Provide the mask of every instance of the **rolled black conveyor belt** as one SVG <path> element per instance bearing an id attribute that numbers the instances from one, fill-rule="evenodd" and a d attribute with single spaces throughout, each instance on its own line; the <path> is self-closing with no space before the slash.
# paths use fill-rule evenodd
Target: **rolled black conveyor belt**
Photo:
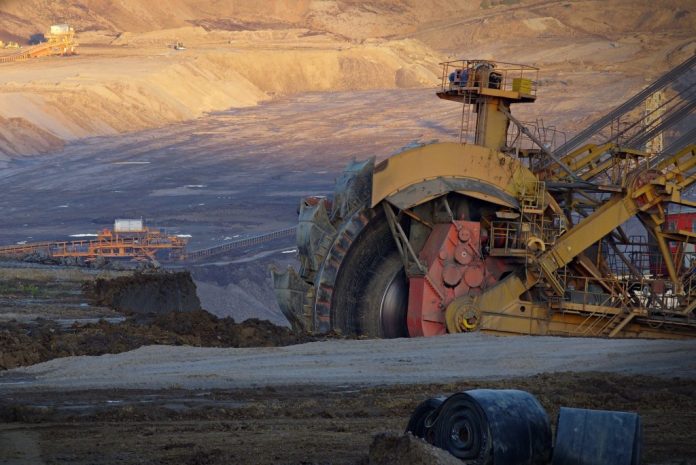
<path id="1" fill-rule="evenodd" d="M 641 432 L 640 417 L 635 413 L 568 408 L 562 407 L 558 417 L 556 436 L 556 444 L 554 450 L 552 465 L 636 465 L 640 464 L 641 442 Z"/>
<path id="2" fill-rule="evenodd" d="M 406 431 L 412 433 L 415 437 L 430 439 L 425 437 L 427 430 L 426 425 L 430 424 L 434 418 L 432 415 L 442 404 L 446 398 L 444 397 L 438 397 L 425 400 L 416 407 L 411 415 Z"/>
<path id="3" fill-rule="evenodd" d="M 551 458 L 552 443 L 550 426 L 547 414 L 536 398 L 527 392 L 516 390 L 487 390 L 483 389 L 456 393 L 448 398 L 437 407 L 437 400 L 430 399 L 420 405 L 414 412 L 413 427 L 432 444 L 449 452 L 469 465 L 535 465 L 548 464 Z M 427 413 L 434 406 L 434 411 Z"/>

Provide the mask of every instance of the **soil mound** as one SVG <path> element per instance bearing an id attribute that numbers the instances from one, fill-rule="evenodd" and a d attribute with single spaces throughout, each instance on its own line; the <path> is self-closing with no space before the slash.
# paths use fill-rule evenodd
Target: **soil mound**
<path id="1" fill-rule="evenodd" d="M 369 460 L 366 465 L 461 465 L 462 462 L 444 450 L 434 447 L 423 440 L 415 437 L 409 433 L 402 434 L 392 433 L 381 433 L 375 436 L 369 451 Z"/>
<path id="2" fill-rule="evenodd" d="M 129 351 L 145 345 L 161 344 L 168 345 L 187 345 L 203 347 L 267 347 L 288 345 L 311 341 L 309 336 L 294 333 L 287 328 L 276 326 L 269 322 L 252 319 L 239 323 L 230 318 L 220 319 L 202 309 L 186 312 L 175 312 L 153 316 L 152 320 L 144 325 L 132 318 L 116 325 L 102 320 L 97 323 L 81 325 L 64 328 L 54 321 L 39 319 L 31 323 L 12 322 L 0 324 L 0 370 L 35 364 L 55 358 L 80 355 L 99 355 Z"/>
<path id="3" fill-rule="evenodd" d="M 85 294 L 89 296 L 99 305 L 107 306 L 127 315 L 151 316 L 164 314 L 172 312 L 189 312 L 201 309 L 201 304 L 196 292 L 196 287 L 189 272 L 160 273 L 138 274 L 110 279 L 98 279 L 93 283 L 86 283 Z"/>
<path id="4" fill-rule="evenodd" d="M 58 150 L 63 148 L 64 141 L 43 128 L 32 124 L 22 118 L 4 118 L 0 116 L 0 146 L 2 146 L 4 154 L 13 154 L 42 153 L 51 150 Z"/>

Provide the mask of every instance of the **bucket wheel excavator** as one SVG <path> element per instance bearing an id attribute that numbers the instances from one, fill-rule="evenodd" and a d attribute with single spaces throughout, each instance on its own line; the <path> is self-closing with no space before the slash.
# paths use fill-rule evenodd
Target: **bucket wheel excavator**
<path id="1" fill-rule="evenodd" d="M 481 60 L 461 60 L 443 64 L 442 82 L 437 97 L 462 104 L 461 141 L 430 144 L 406 150 L 376 164 L 374 160 L 353 163 L 338 177 L 333 197 L 309 197 L 301 200 L 297 238 L 300 267 L 272 273 L 280 307 L 295 329 L 317 333 L 334 332 L 384 338 L 428 336 L 480 330 L 493 333 L 622 337 L 696 337 L 696 272 L 688 244 L 696 243 L 696 232 L 669 229 L 669 206 L 696 207 L 683 193 L 695 179 L 696 145 L 687 145 L 673 154 L 650 154 L 624 146 L 618 138 L 555 151 L 544 131 L 525 125 L 511 114 L 511 105 L 535 102 L 538 68 Z M 626 229 L 643 231 L 644 235 L 627 234 Z"/>

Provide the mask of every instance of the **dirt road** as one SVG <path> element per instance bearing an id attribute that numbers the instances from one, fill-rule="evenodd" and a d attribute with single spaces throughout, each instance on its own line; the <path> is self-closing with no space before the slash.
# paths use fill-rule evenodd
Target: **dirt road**
<path id="1" fill-rule="evenodd" d="M 120 354 L 95 357 L 74 357 L 58 359 L 29 367 L 10 370 L 0 374 L 0 393 L 30 389 L 77 390 L 101 388 L 116 389 L 221 389 L 292 385 L 363 386 L 452 382 L 463 379 L 498 379 L 533 375 L 549 372 L 603 372 L 696 378 L 696 363 L 692 356 L 696 348 L 696 341 L 638 340 L 617 340 L 549 337 L 501 337 L 473 333 L 449 335 L 440 337 L 390 340 L 331 340 L 284 347 L 239 349 L 235 348 L 204 348 L 161 346 L 150 346 Z"/>

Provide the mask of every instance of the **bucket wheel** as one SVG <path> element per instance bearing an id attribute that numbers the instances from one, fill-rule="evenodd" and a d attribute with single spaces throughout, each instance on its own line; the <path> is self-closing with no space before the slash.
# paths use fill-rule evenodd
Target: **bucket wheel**
<path id="1" fill-rule="evenodd" d="M 314 328 L 328 321 L 329 329 L 345 334 L 383 338 L 429 336 L 453 332 L 473 331 L 478 329 L 478 314 L 472 306 L 447 307 L 458 297 L 471 296 L 466 302 L 470 302 L 486 288 L 497 282 L 503 272 L 507 271 L 506 264 L 495 258 L 485 256 L 483 244 L 488 240 L 487 231 L 481 227 L 480 213 L 488 208 L 486 202 L 449 193 L 418 206 L 418 214 L 397 212 L 399 228 L 395 228 L 383 204 L 356 213 L 351 220 L 335 228 L 332 246 L 321 245 L 327 252 L 322 264 L 316 267 L 313 286 L 295 275 L 283 275 L 287 288 L 298 289 L 289 297 L 304 295 L 303 301 L 293 303 L 296 310 L 313 306 Z M 312 216 L 311 224 L 324 231 L 332 230 L 326 213 Z M 301 311 L 294 310 L 298 323 L 302 317 Z M 395 237 L 395 229 L 401 230 L 402 237 Z M 325 244 L 324 236 L 315 243 Z M 464 218 L 451 221 L 446 218 Z"/>
<path id="2" fill-rule="evenodd" d="M 475 297 L 497 282 L 514 265 L 487 254 L 489 221 L 502 209 L 517 208 L 518 186 L 537 178 L 516 161 L 478 146 L 444 143 L 415 148 L 395 155 L 375 166 L 373 161 L 353 162 L 337 180 L 333 196 L 308 198 L 301 202 L 297 235 L 300 269 L 272 273 L 279 307 L 296 330 L 320 333 L 335 331 L 345 334 L 385 338 L 427 336 L 478 329 L 478 315 L 469 310 L 454 312 L 448 319 L 445 311 L 451 302 L 463 296 Z"/>
<path id="3" fill-rule="evenodd" d="M 475 298 L 487 287 L 495 283 L 506 268 L 498 259 L 485 256 L 482 244 L 488 240 L 486 229 L 482 228 L 479 217 L 471 218 L 470 211 L 479 213 L 486 208 L 484 202 L 451 193 L 419 206 L 418 211 L 422 216 L 411 212 L 396 219 L 399 227 L 392 227 L 386 208 L 374 208 L 376 213 L 353 243 L 343 260 L 332 296 L 332 322 L 341 332 L 366 336 L 387 338 L 436 335 L 448 332 L 477 331 L 479 316 L 474 306 Z M 449 305 L 458 297 L 466 297 L 467 304 Z M 447 215 L 461 219 L 440 222 Z M 401 232 L 402 237 L 394 237 L 397 230 Z"/>

